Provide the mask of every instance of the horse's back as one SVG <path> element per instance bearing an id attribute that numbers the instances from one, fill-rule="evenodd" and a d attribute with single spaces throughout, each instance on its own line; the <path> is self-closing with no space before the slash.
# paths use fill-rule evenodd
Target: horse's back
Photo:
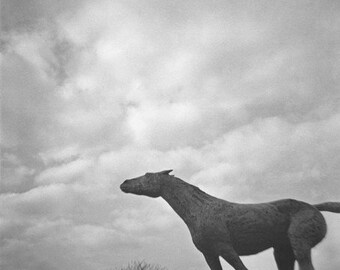
<path id="1" fill-rule="evenodd" d="M 315 207 L 305 202 L 297 200 L 291 199 L 281 199 L 283 200 L 279 200 L 270 202 L 268 203 L 274 206 L 282 213 L 292 215 L 296 214 L 298 212 L 304 211 L 319 212 Z"/>

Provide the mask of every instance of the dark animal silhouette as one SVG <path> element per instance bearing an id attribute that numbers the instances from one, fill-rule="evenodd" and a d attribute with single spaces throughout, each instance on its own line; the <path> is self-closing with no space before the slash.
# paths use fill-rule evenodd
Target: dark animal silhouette
<path id="1" fill-rule="evenodd" d="M 287 199 L 257 204 L 241 204 L 229 202 L 212 196 L 200 190 L 199 188 L 169 174 L 173 170 L 168 170 L 156 173 L 147 173 L 143 176 L 125 181 L 120 187 L 123 192 L 152 197 L 161 197 L 166 200 L 173 209 L 184 221 L 188 227 L 194 244 L 203 254 L 211 270 L 222 270 L 219 259 L 221 255 L 235 270 L 247 270 L 239 256 L 254 254 L 273 247 L 275 260 L 279 270 L 294 270 L 294 261 L 298 262 L 300 270 L 314 270 L 311 259 L 311 249 L 323 239 L 326 233 L 326 223 L 320 211 L 327 211 L 340 213 L 340 203 L 333 202 L 311 205 L 304 202 L 291 199 Z"/>

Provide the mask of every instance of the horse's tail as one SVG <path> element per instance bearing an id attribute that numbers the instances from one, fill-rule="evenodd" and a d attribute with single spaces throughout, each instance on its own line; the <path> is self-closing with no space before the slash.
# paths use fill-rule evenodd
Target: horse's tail
<path id="1" fill-rule="evenodd" d="M 340 202 L 324 202 L 324 203 L 313 205 L 320 211 L 325 211 L 337 213 L 340 213 Z"/>

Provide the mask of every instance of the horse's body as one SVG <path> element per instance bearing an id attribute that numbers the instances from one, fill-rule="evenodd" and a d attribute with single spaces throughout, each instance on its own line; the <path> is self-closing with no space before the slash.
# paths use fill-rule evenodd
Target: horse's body
<path id="1" fill-rule="evenodd" d="M 257 204 L 238 204 L 219 199 L 208 194 L 176 177 L 168 175 L 170 171 L 164 171 L 159 173 L 148 173 L 144 176 L 126 181 L 121 185 L 121 189 L 125 192 L 154 197 L 163 197 L 175 211 L 184 221 L 188 227 L 195 245 L 203 254 L 211 270 L 222 270 L 219 259 L 219 255 L 237 270 L 247 270 L 238 256 L 242 255 L 251 255 L 273 247 L 275 259 L 279 270 L 293 270 L 295 260 L 297 260 L 301 270 L 313 270 L 311 259 L 311 249 L 323 239 L 326 233 L 326 222 L 318 209 L 325 211 L 340 212 L 340 203 L 326 203 L 314 206 L 300 201 L 289 199 Z"/>

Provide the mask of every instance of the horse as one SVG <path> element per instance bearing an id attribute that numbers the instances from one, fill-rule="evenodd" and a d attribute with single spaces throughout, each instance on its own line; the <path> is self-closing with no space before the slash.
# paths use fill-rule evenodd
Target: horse
<path id="1" fill-rule="evenodd" d="M 326 211 L 340 213 L 340 202 L 330 202 L 312 205 L 305 202 L 292 199 L 284 199 L 270 202 L 255 204 L 242 204 L 231 202 L 211 196 L 198 188 L 170 174 L 171 170 L 166 170 L 155 173 L 147 173 L 142 176 L 124 181 L 120 187 L 123 192 L 155 198 L 162 197 L 184 221 L 190 231 L 194 245 L 202 253 L 211 270 L 223 270 L 219 258 L 223 258 L 236 270 L 247 270 L 239 256 L 255 254 L 270 248 L 274 248 L 274 257 L 279 270 L 294 270 L 295 261 L 297 261 L 300 270 L 313 270 L 311 255 L 311 249 L 325 237 L 327 228 L 325 220 L 320 211 Z"/>

